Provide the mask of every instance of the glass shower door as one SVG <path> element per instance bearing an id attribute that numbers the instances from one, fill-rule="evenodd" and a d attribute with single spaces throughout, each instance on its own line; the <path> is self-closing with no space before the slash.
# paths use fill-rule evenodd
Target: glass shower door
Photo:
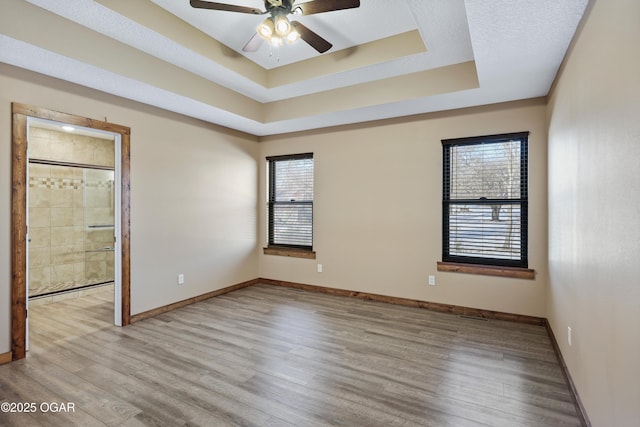
<path id="1" fill-rule="evenodd" d="M 62 164 L 51 161 L 34 161 L 29 164 L 29 287 L 28 292 L 29 298 L 51 296 L 85 288 L 90 286 L 114 281 L 114 171 L 70 164 Z"/>
<path id="2" fill-rule="evenodd" d="M 114 177 L 114 170 L 84 169 L 84 216 L 85 278 L 88 285 L 112 282 L 114 278 Z"/>

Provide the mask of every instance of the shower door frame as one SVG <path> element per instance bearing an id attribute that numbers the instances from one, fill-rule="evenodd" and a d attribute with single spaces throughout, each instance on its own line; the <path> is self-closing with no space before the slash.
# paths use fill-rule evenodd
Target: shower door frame
<path id="1" fill-rule="evenodd" d="M 131 321 L 130 308 L 130 128 L 105 121 L 91 119 L 18 103 L 12 103 L 12 255 L 11 314 L 12 344 L 12 360 L 22 359 L 26 356 L 28 332 L 27 310 L 28 262 L 28 210 L 27 203 L 28 181 L 28 155 L 27 151 L 28 125 L 30 120 L 48 121 L 76 126 L 113 134 L 115 139 L 115 179 L 120 182 L 116 190 L 115 210 L 119 217 L 118 226 L 114 231 L 117 240 L 115 244 L 120 253 L 115 253 L 115 273 L 116 277 L 114 313 L 114 323 L 119 326 L 127 326 Z"/>

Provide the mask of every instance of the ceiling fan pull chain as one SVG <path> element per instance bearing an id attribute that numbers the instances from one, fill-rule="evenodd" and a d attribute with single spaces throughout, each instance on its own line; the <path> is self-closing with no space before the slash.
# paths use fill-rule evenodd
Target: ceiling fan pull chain
<path id="1" fill-rule="evenodd" d="M 280 46 L 273 46 L 270 42 L 269 45 L 269 56 L 270 58 L 274 56 L 274 49 L 276 53 L 276 61 L 279 62 L 280 60 Z"/>

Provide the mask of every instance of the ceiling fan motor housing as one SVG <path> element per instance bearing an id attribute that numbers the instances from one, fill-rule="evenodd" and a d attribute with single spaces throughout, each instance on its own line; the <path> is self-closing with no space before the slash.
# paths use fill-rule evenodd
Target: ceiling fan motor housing
<path id="1" fill-rule="evenodd" d="M 287 15 L 293 12 L 292 11 L 294 1 L 290 0 L 264 0 L 265 4 L 265 8 L 274 18 L 278 15 Z"/>

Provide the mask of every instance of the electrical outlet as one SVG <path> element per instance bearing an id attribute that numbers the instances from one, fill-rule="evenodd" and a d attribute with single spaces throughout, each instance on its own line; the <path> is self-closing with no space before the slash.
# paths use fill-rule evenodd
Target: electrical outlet
<path id="1" fill-rule="evenodd" d="M 429 275 L 428 278 L 428 283 L 430 286 L 434 286 L 436 285 L 435 280 L 435 276 L 433 275 Z"/>
<path id="2" fill-rule="evenodd" d="M 178 281 L 178 285 L 180 285 L 184 284 L 184 274 L 178 274 L 178 278 L 177 276 Z"/>
<path id="3" fill-rule="evenodd" d="M 568 335 L 567 333 L 568 345 L 571 346 L 572 346 L 572 329 L 569 325 L 568 327 Z"/>
<path id="4" fill-rule="evenodd" d="M 322 273 L 323 272 L 323 268 L 322 264 L 317 264 L 317 271 L 318 273 Z"/>

